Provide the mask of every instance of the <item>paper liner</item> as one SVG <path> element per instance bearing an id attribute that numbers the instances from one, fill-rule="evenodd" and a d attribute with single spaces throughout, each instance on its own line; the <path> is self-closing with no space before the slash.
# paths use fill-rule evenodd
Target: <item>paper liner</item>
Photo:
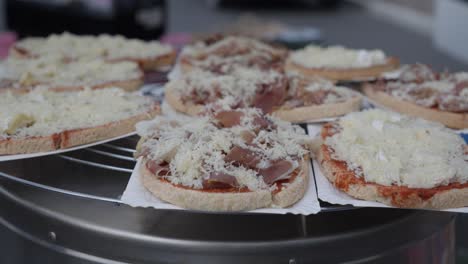
<path id="1" fill-rule="evenodd" d="M 398 208 L 384 204 L 379 202 L 361 200 L 354 198 L 343 192 L 339 190 L 330 183 L 328 179 L 324 176 L 317 161 L 313 159 L 313 172 L 315 177 L 317 188 L 318 196 L 320 200 L 325 201 L 332 204 L 347 205 L 352 205 L 358 207 L 370 207 L 393 208 Z M 310 135 L 315 138 L 319 134 L 321 130 L 321 125 L 308 125 L 309 136 Z M 458 208 L 439 210 L 440 211 L 458 212 L 463 213 L 468 213 L 468 206 L 463 208 Z M 420 209 L 423 210 L 433 210 L 431 209 Z"/>
<path id="2" fill-rule="evenodd" d="M 32 158 L 50 155 L 53 155 L 77 150 L 82 149 L 93 146 L 98 145 L 123 138 L 131 136 L 136 134 L 136 132 L 132 132 L 127 134 L 112 138 L 94 142 L 92 143 L 77 146 L 69 148 L 46 152 L 42 152 L 26 154 L 22 154 L 8 155 L 0 156 L 0 162 L 2 161 L 6 161 L 22 159 Z"/>
<path id="3" fill-rule="evenodd" d="M 122 202 L 133 207 L 152 207 L 157 209 L 189 210 L 162 201 L 151 194 L 143 185 L 140 180 L 141 178 L 139 167 L 141 163 L 141 157 L 137 162 L 129 181 L 129 182 L 121 198 Z M 287 208 L 267 208 L 248 211 L 248 213 L 284 214 L 289 213 L 306 215 L 315 214 L 320 211 L 320 205 L 317 197 L 315 181 L 312 175 L 312 169 L 310 169 L 310 179 L 308 188 L 303 198 L 291 207 Z"/>

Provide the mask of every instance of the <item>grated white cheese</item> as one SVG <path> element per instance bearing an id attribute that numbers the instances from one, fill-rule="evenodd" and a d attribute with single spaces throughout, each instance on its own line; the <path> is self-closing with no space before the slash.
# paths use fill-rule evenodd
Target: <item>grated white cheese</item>
<path id="1" fill-rule="evenodd" d="M 55 55 L 57 54 L 69 58 L 83 58 L 93 59 L 100 58 L 112 60 L 127 59 L 141 59 L 158 57 L 169 53 L 174 50 L 171 46 L 162 44 L 157 41 L 151 41 L 147 42 L 136 39 L 128 39 L 122 36 L 117 35 L 113 36 L 104 34 L 97 36 L 80 36 L 64 32 L 59 35 L 53 34 L 46 38 L 27 38 L 16 43 L 15 46 L 25 49 L 36 55 L 42 56 Z"/>
<path id="2" fill-rule="evenodd" d="M 340 132 L 326 139 L 324 143 L 333 149 L 333 157 L 339 160 L 346 161 L 348 168 L 356 172 L 358 176 L 363 177 L 366 181 L 388 186 L 392 185 L 405 186 L 412 188 L 431 188 L 456 182 L 463 183 L 468 182 L 468 164 L 464 150 L 465 142 L 460 136 L 440 124 L 400 115 L 395 113 L 376 109 L 349 114 L 339 120 Z"/>
<path id="3" fill-rule="evenodd" d="M 228 128 L 217 128 L 214 120 L 209 117 L 199 117 L 190 122 L 178 122 L 178 125 L 172 126 L 166 124 L 176 121 L 163 117 L 158 117 L 152 121 L 148 121 L 137 125 L 137 132 L 145 138 L 141 146 L 150 150 L 146 157 L 156 161 L 163 161 L 171 151 L 173 155 L 169 163 L 170 175 L 163 176 L 172 183 L 198 189 L 202 188 L 203 178 L 213 172 L 220 172 L 234 176 L 241 187 L 246 187 L 250 190 L 266 189 L 270 188 L 256 171 L 242 166 L 236 166 L 224 161 L 225 156 L 235 145 L 252 150 L 259 154 L 263 166 L 267 165 L 270 161 L 280 159 L 292 160 L 292 157 L 302 158 L 308 152 L 304 147 L 310 140 L 301 128 L 268 116 L 268 118 L 278 127 L 269 131 L 261 130 L 254 140 L 257 146 L 244 142 L 241 136 L 242 131 L 253 131 L 255 127 L 253 123 L 254 116 L 260 114 L 259 110 L 253 109 L 242 109 L 244 116 L 241 120 L 241 125 Z"/>
<path id="4" fill-rule="evenodd" d="M 170 81 L 167 85 L 184 95 L 194 95 L 198 98 L 203 98 L 207 93 L 209 98 L 218 100 L 228 97 L 233 97 L 226 100 L 233 101 L 238 100 L 242 101 L 248 105 L 253 99 L 260 85 L 265 84 L 270 85 L 278 83 L 282 79 L 284 78 L 284 75 L 274 70 L 261 70 L 254 68 L 236 67 L 229 74 L 221 75 L 198 69 L 189 72 L 180 79 Z"/>
<path id="5" fill-rule="evenodd" d="M 7 79 L 14 80 L 14 86 L 21 87 L 39 84 L 48 85 L 53 87 L 60 86 L 66 87 L 75 86 L 90 86 L 104 83 L 136 79 L 141 78 L 142 73 L 137 64 L 133 62 L 127 62 L 107 63 L 101 60 L 78 60 L 66 63 L 61 57 L 40 57 L 39 58 L 26 60 L 10 58 L 3 64 L 5 70 L 2 78 Z"/>
<path id="6" fill-rule="evenodd" d="M 126 93 L 118 88 L 112 88 L 95 90 L 87 89 L 82 91 L 68 92 L 51 92 L 46 90 L 46 88 L 38 88 L 28 93 L 19 94 L 8 91 L 1 92 L 0 101 L 0 138 L 6 138 L 10 137 L 17 138 L 48 135 L 66 130 L 80 128 L 92 127 L 127 118 L 149 111 L 153 105 L 152 100 L 135 94 Z M 17 128 L 14 134 L 10 136 L 6 134 L 5 130 L 12 127 L 11 121 L 22 115 L 26 115 L 34 118 L 34 123 L 30 126 Z"/>
<path id="7" fill-rule="evenodd" d="M 340 46 L 321 47 L 314 45 L 310 45 L 302 49 L 291 53 L 290 57 L 292 61 L 303 66 L 313 68 L 359 68 L 372 66 L 386 63 L 386 57 L 383 51 L 379 50 L 358 50 L 350 49 Z"/>

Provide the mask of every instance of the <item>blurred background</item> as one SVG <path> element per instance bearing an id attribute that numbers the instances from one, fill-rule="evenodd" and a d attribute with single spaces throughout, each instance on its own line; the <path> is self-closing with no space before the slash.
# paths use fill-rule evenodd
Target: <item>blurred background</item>
<path id="1" fill-rule="evenodd" d="M 80 34 L 110 33 L 145 39 L 159 39 L 180 46 L 193 40 L 213 32 L 240 33 L 282 43 L 294 48 L 313 42 L 323 44 L 339 44 L 355 48 L 379 48 L 392 55 L 400 58 L 403 63 L 423 62 L 439 70 L 446 69 L 453 71 L 468 70 L 468 0 L 377 0 L 373 1 L 315 0 L 290 1 L 272 0 L 258 0 L 254 1 L 242 0 L 174 0 L 170 1 L 154 0 L 1 0 L 0 8 L 0 56 L 5 56 L 8 48 L 16 39 L 29 36 L 44 36 L 65 31 Z M 460 215 L 457 220 L 457 255 L 460 263 L 468 263 L 468 216 Z M 0 230 L 0 245 L 7 242 L 2 240 L 2 233 Z"/>

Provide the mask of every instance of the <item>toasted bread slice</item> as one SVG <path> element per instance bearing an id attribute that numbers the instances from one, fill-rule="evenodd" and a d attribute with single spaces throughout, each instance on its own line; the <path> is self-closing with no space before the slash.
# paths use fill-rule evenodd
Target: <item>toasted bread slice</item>
<path id="1" fill-rule="evenodd" d="M 365 84 L 363 87 L 364 94 L 372 100 L 381 105 L 394 111 L 406 114 L 423 118 L 429 120 L 439 122 L 447 126 L 452 128 L 461 129 L 468 128 L 468 113 L 459 113 L 444 111 L 437 109 L 420 106 L 414 103 L 408 102 L 392 96 L 382 91 L 375 90 L 371 84 Z"/>
<path id="2" fill-rule="evenodd" d="M 356 81 L 367 80 L 370 78 L 375 78 L 381 75 L 382 73 L 394 70 L 399 66 L 399 60 L 394 57 L 388 57 L 386 63 L 372 66 L 368 67 L 358 68 L 310 68 L 299 64 L 294 62 L 290 58 L 286 62 L 285 69 L 287 73 L 297 73 L 306 77 L 319 76 L 328 79 L 338 81 Z"/>
<path id="3" fill-rule="evenodd" d="M 181 207 L 195 210 L 210 211 L 242 211 L 251 210 L 268 207 L 287 207 L 295 203 L 303 197 L 307 189 L 309 178 L 309 168 L 310 164 L 308 157 L 305 157 L 296 175 L 289 184 L 283 187 L 277 192 L 272 192 L 268 190 L 228 192 L 208 190 L 204 190 L 192 189 L 175 185 L 154 176 L 147 168 L 144 159 L 139 169 L 141 174 L 143 185 L 154 195 L 162 200 Z"/>
<path id="4" fill-rule="evenodd" d="M 358 177 L 354 172 L 348 169 L 347 164 L 343 161 L 335 160 L 332 156 L 333 150 L 323 144 L 316 151 L 315 155 L 323 173 L 335 187 L 351 196 L 359 199 L 380 202 L 392 206 L 404 208 L 424 208 L 437 209 L 454 208 L 468 206 L 468 184 L 452 183 L 446 186 L 442 186 L 428 189 L 424 188 L 411 188 L 403 186 L 386 186 L 374 183 L 366 182 L 362 177 Z M 325 125 L 322 129 L 321 136 L 323 141 L 327 137 L 333 135 L 332 125 Z"/>

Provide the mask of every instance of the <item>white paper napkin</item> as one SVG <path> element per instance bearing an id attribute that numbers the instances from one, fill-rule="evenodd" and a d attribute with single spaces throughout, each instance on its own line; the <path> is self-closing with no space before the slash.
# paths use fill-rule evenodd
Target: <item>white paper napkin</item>
<path id="1" fill-rule="evenodd" d="M 140 180 L 141 176 L 138 168 L 141 162 L 139 158 L 126 188 L 121 198 L 121 201 L 126 204 L 135 207 L 152 207 L 158 209 L 188 210 L 162 201 L 151 194 L 143 185 Z M 308 188 L 304 197 L 294 205 L 288 208 L 271 208 L 257 209 L 248 212 L 255 213 L 285 214 L 287 213 L 307 215 L 319 213 L 320 209 L 319 201 L 317 197 L 315 181 L 312 175 L 312 170 L 310 170 L 310 179 Z"/>

